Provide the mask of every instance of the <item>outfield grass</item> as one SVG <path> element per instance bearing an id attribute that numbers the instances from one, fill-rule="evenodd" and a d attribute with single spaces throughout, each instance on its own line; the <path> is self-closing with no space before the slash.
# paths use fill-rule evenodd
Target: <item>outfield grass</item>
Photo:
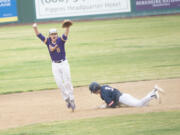
<path id="1" fill-rule="evenodd" d="M 71 31 L 67 45 L 67 57 L 71 66 L 72 79 L 74 86 L 86 85 L 93 81 L 97 81 L 101 83 L 107 83 L 131 81 L 171 78 L 180 77 L 180 37 L 179 39 L 180 31 L 180 16 L 164 16 L 162 17 L 152 17 L 129 19 L 107 20 L 102 21 L 80 22 L 75 23 Z M 15 92 L 36 90 L 56 88 L 56 86 L 51 71 L 51 64 L 49 55 L 46 46 L 36 38 L 30 25 L 26 25 L 22 26 L 13 26 L 1 27 L 0 34 L 0 93 L 8 93 Z M 43 34 L 47 35 L 49 28 L 54 27 L 59 28 L 60 33 L 62 33 L 60 25 L 56 23 L 44 24 L 39 25 L 39 29 Z"/>
<path id="2" fill-rule="evenodd" d="M 180 133 L 180 112 L 179 111 L 175 112 L 168 112 L 150 113 L 144 114 L 124 115 L 112 117 L 98 118 L 79 120 L 67 121 L 59 122 L 47 123 L 32 125 L 14 129 L 10 129 L 5 131 L 0 131 L 0 135 L 179 135 Z"/>

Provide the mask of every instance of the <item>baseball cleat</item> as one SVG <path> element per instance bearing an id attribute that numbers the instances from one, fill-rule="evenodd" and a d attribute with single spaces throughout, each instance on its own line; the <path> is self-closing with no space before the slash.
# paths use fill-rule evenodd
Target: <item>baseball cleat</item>
<path id="1" fill-rule="evenodd" d="M 159 100 L 160 98 L 158 91 L 155 91 L 154 98 Z"/>
<path id="2" fill-rule="evenodd" d="M 71 108 L 71 104 L 69 103 L 67 103 L 67 108 Z"/>
<path id="3" fill-rule="evenodd" d="M 71 100 L 70 103 L 72 111 L 74 112 L 75 109 L 75 105 L 74 100 Z"/>
<path id="4" fill-rule="evenodd" d="M 67 108 L 71 108 L 71 104 L 69 98 L 65 100 L 67 104 Z"/>
<path id="5" fill-rule="evenodd" d="M 159 95 L 159 91 L 160 93 L 164 93 L 164 90 L 157 85 L 155 85 L 154 88 L 153 93 L 151 97 L 153 97 L 159 101 L 159 103 L 161 103 L 161 99 Z"/>
<path id="6" fill-rule="evenodd" d="M 165 93 L 165 91 L 157 85 L 155 85 L 154 88 L 155 90 L 161 93 Z"/>

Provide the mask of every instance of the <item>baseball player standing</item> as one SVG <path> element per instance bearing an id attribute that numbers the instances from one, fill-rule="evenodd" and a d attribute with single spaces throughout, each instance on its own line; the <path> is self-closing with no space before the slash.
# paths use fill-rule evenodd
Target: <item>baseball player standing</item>
<path id="1" fill-rule="evenodd" d="M 65 44 L 67 40 L 69 34 L 70 26 L 72 25 L 72 23 L 71 21 L 67 20 L 66 19 L 67 23 L 69 21 L 71 24 L 71 25 L 66 26 L 64 27 L 65 31 L 65 33 L 60 37 L 59 37 L 56 29 L 50 29 L 49 32 L 49 37 L 46 38 L 45 36 L 38 31 L 37 24 L 35 23 L 33 24 L 33 28 L 36 35 L 41 41 L 45 43 L 48 49 L 52 62 L 52 72 L 53 74 L 57 85 L 60 89 L 62 93 L 63 98 L 66 102 L 67 103 L 67 107 L 72 109 L 73 112 L 75 109 L 75 105 L 73 91 L 73 87 L 71 82 L 70 69 L 67 59 L 66 60 Z"/>
<path id="2" fill-rule="evenodd" d="M 92 82 L 89 86 L 90 91 L 95 94 L 100 94 L 101 98 L 107 103 L 104 105 L 102 105 L 98 108 L 114 108 L 120 104 L 127 105 L 125 106 L 138 107 L 142 107 L 148 105 L 148 104 L 151 100 L 155 98 L 155 99 L 159 99 L 159 92 L 163 92 L 165 91 L 156 85 L 155 86 L 151 92 L 147 94 L 148 95 L 141 99 L 138 99 L 134 97 L 129 94 L 120 92 L 118 89 L 110 87 L 111 86 L 105 85 L 101 86 L 96 82 Z"/>

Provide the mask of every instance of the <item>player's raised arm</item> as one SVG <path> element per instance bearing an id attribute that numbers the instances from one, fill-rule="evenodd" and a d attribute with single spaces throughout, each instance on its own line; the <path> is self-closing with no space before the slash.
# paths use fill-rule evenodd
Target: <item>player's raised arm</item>
<path id="1" fill-rule="evenodd" d="M 64 20 L 62 24 L 62 26 L 65 30 L 65 31 L 62 37 L 63 40 L 66 41 L 68 37 L 70 30 L 71 25 L 72 27 L 72 21 L 70 20 Z"/>
<path id="2" fill-rule="evenodd" d="M 39 35 L 40 34 L 38 30 L 37 25 L 35 22 L 32 26 L 36 35 Z"/>
<path id="3" fill-rule="evenodd" d="M 36 35 L 40 40 L 46 44 L 47 42 L 47 38 L 41 34 L 38 30 L 37 25 L 35 22 L 32 26 Z"/>
<path id="4" fill-rule="evenodd" d="M 70 27 L 66 27 L 65 29 L 65 33 L 64 33 L 66 37 L 68 37 L 70 29 Z"/>

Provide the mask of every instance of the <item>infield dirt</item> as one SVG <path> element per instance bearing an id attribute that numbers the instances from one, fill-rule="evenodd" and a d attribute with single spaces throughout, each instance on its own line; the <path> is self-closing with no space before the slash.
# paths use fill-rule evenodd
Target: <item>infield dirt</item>
<path id="1" fill-rule="evenodd" d="M 65 107 L 66 105 L 61 96 L 60 90 L 52 90 L 33 92 L 21 93 L 5 95 L 0 95 L 0 129 L 14 128 L 17 127 L 36 123 L 66 120 L 79 119 L 97 117 L 110 116 L 124 114 L 140 113 L 153 112 L 167 111 L 174 110 L 180 110 L 180 79 L 168 79 L 166 80 L 162 80 L 144 81 L 123 83 L 111 84 L 111 86 L 119 89 L 120 91 L 128 93 L 136 97 L 140 98 L 146 95 L 153 88 L 154 84 L 157 84 L 164 89 L 165 89 L 166 93 L 165 95 L 161 95 L 162 99 L 162 103 L 158 104 L 157 100 L 153 100 L 148 107 L 137 108 L 127 107 L 112 109 L 96 109 L 98 105 L 102 104 L 102 100 L 96 95 L 91 94 L 88 89 L 88 87 L 79 87 L 74 90 L 76 100 L 77 110 L 73 113 Z"/>

